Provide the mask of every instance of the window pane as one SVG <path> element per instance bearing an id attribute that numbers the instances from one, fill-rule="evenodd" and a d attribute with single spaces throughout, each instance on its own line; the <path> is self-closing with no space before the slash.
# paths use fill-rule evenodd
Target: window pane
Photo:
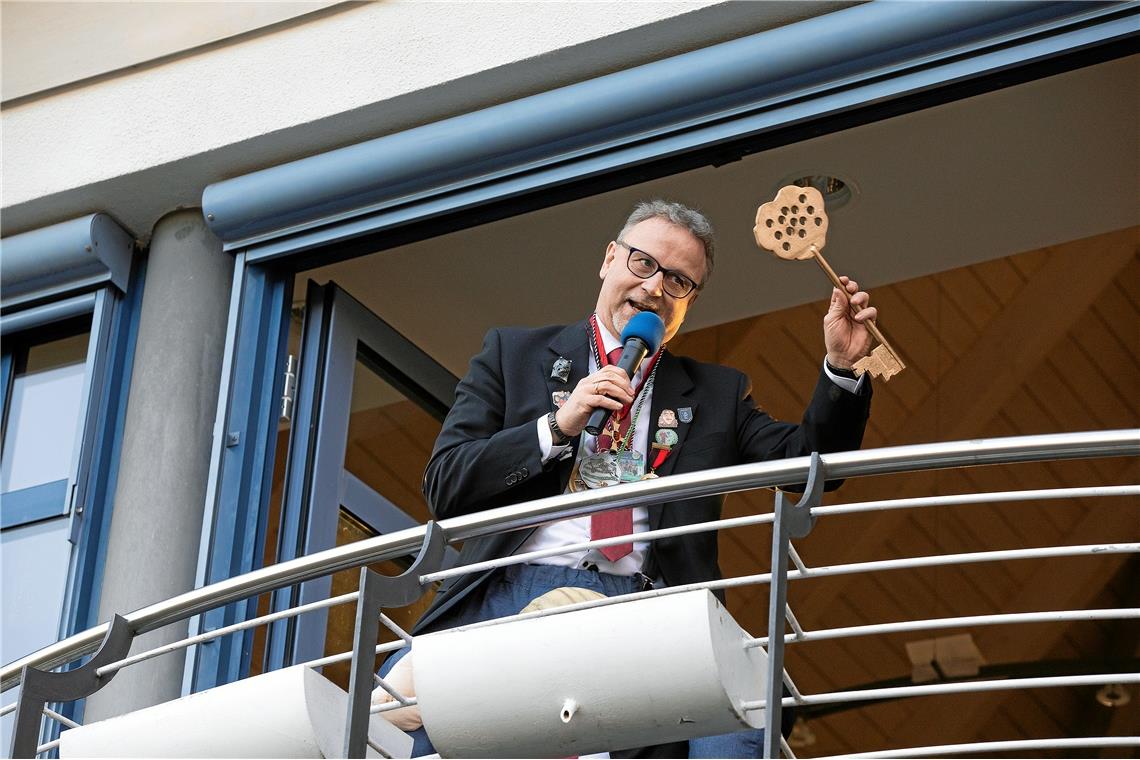
<path id="1" fill-rule="evenodd" d="M 13 381 L 0 475 L 0 491 L 7 492 L 68 478 L 76 442 L 77 429 L 81 415 L 82 388 L 89 335 L 85 333 L 32 346 L 28 349 L 25 369 L 16 374 Z"/>
<path id="2" fill-rule="evenodd" d="M 71 544 L 67 540 L 69 522 L 66 516 L 54 519 L 7 530 L 0 534 L 0 566 L 2 573 L 3 609 L 0 643 L 0 659 L 7 663 L 56 641 L 60 610 L 62 605 Z"/>
<path id="3" fill-rule="evenodd" d="M 414 402 L 409 400 L 359 360 L 355 366 L 345 466 L 347 470 L 420 523 L 428 521 L 431 517 L 421 490 L 422 477 L 441 424 Z"/>
<path id="4" fill-rule="evenodd" d="M 0 532 L 0 589 L 3 601 L 3 613 L 0 617 L 0 661 L 8 663 L 56 641 L 64 597 L 70 550 L 68 539 L 69 521 L 66 516 L 10 529 Z M 0 720 L 0 746 L 4 747 L 5 757 L 10 745 L 15 715 L 11 712 Z M 10 702 L 17 692 L 11 690 L 5 694 L 5 703 Z"/>
<path id="5" fill-rule="evenodd" d="M 354 645 L 356 604 L 344 604 L 329 609 L 324 656 L 350 651 Z M 375 531 L 342 509 L 339 514 L 336 545 L 340 546 L 376 536 Z M 406 607 L 385 609 L 384 613 L 407 632 L 434 599 L 434 586 L 417 601 Z M 360 569 L 339 571 L 332 576 L 332 588 L 330 596 L 337 596 L 358 591 Z M 324 675 L 342 687 L 347 689 L 352 662 L 342 662 L 322 668 Z M 368 566 L 372 571 L 393 577 L 404 572 L 409 563 L 406 559 L 402 561 L 387 561 Z M 382 624 L 378 633 L 377 644 L 395 641 L 398 636 Z M 388 655 L 379 655 L 374 664 L 375 671 Z"/>

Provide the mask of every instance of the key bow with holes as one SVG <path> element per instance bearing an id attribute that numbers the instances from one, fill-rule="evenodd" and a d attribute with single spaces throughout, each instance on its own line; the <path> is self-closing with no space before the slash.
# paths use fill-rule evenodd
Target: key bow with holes
<path id="1" fill-rule="evenodd" d="M 773 200 L 758 207 L 753 231 L 757 245 L 784 260 L 804 260 L 814 258 L 835 286 L 847 298 L 847 292 L 836 273 L 823 257 L 821 251 L 824 246 L 829 223 L 822 194 L 816 188 L 791 185 L 781 188 Z M 855 373 L 861 376 L 865 371 L 886 380 L 902 371 L 906 366 L 898 352 L 891 346 L 873 321 L 866 321 L 866 327 L 880 344 L 870 354 L 854 364 Z"/>

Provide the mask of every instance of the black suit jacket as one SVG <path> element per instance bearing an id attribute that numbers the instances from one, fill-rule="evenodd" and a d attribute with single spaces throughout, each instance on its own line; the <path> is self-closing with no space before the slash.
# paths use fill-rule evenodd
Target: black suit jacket
<path id="1" fill-rule="evenodd" d="M 584 321 L 571 325 L 533 329 L 507 328 L 491 330 L 456 390 L 456 401 L 446 418 L 424 476 L 423 490 L 435 518 L 442 519 L 564 493 L 575 457 L 542 463 L 535 420 L 553 410 L 552 392 L 572 389 L 588 372 L 589 337 Z M 739 371 L 665 353 L 659 360 L 650 413 L 651 440 L 662 409 L 692 409 L 692 420 L 677 427 L 679 441 L 657 473 L 661 476 L 750 462 L 859 448 L 870 407 L 870 382 L 864 383 L 858 395 L 838 387 L 822 372 L 801 424 L 778 422 L 754 405 L 748 378 Z M 652 542 L 649 556 L 650 574 L 671 586 L 720 578 L 716 532 L 704 532 Z M 651 530 L 720 519 L 722 497 L 707 497 L 649 506 Z M 446 628 L 446 613 L 491 573 L 455 577 L 445 583 L 414 629 L 417 633 Z M 458 563 L 468 564 L 515 553 L 532 531 L 515 532 L 465 541 Z M 573 362 L 567 383 L 551 378 L 552 365 L 560 356 Z M 574 455 L 581 437 L 573 439 Z"/>

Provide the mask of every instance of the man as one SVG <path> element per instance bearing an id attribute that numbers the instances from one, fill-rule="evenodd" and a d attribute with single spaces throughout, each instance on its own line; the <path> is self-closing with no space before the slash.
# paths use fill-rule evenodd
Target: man
<path id="1" fill-rule="evenodd" d="M 560 494 L 568 489 L 601 484 L 592 476 L 606 456 L 620 457 L 637 472 L 661 476 L 747 462 L 858 448 L 869 411 L 869 380 L 856 380 L 850 367 L 872 347 L 864 323 L 877 314 L 855 282 L 843 279 L 857 313 L 853 317 L 846 298 L 835 289 L 824 323 L 826 362 L 802 424 L 779 423 L 753 405 L 748 378 L 736 370 L 677 357 L 665 350 L 645 361 L 631 380 L 611 356 L 628 321 L 640 311 L 654 311 L 664 323 L 666 342 L 675 335 L 712 273 L 714 246 L 712 227 L 701 213 L 676 203 L 654 201 L 637 205 L 617 239 L 607 245 L 599 274 L 602 283 L 594 313 L 588 320 L 567 326 L 492 330 L 456 391 L 456 401 L 447 417 L 424 476 L 424 491 L 434 515 L 439 519 Z M 512 614 L 543 593 L 559 587 L 583 587 L 611 596 L 659 585 L 677 585 L 719 578 L 716 533 L 701 533 L 550 557 L 497 571 L 459 577 L 445 584 L 414 630 L 421 633 Z M 568 520 L 540 528 L 465 541 L 459 564 L 589 540 L 719 519 L 722 499 L 709 497 Z M 669 757 L 759 757 L 762 732 L 747 732 L 643 749 L 642 755 Z M 620 419 L 596 437 L 583 432 L 590 414 L 598 407 L 614 411 Z"/>

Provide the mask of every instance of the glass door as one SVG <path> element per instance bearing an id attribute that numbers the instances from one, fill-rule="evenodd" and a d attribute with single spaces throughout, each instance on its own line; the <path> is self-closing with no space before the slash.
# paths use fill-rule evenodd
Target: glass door
<path id="1" fill-rule="evenodd" d="M 457 378 L 333 282 L 322 286 L 309 282 L 300 345 L 300 366 L 280 508 L 271 510 L 267 527 L 266 563 L 281 561 L 421 524 L 431 518 L 419 485 L 434 442 L 453 398 Z M 264 636 L 254 637 L 251 668 L 256 673 L 262 665 L 270 669 L 350 650 L 355 611 L 351 604 L 275 623 Z M 357 588 L 359 571 L 349 570 L 276 593 L 270 604 L 275 610 L 351 592 Z M 428 601 L 430 595 L 416 605 L 390 613 L 399 624 L 411 626 Z M 380 564 L 372 569 L 389 575 L 400 573 L 412 557 Z M 348 663 L 326 668 L 325 674 L 333 680 L 347 682 Z"/>

